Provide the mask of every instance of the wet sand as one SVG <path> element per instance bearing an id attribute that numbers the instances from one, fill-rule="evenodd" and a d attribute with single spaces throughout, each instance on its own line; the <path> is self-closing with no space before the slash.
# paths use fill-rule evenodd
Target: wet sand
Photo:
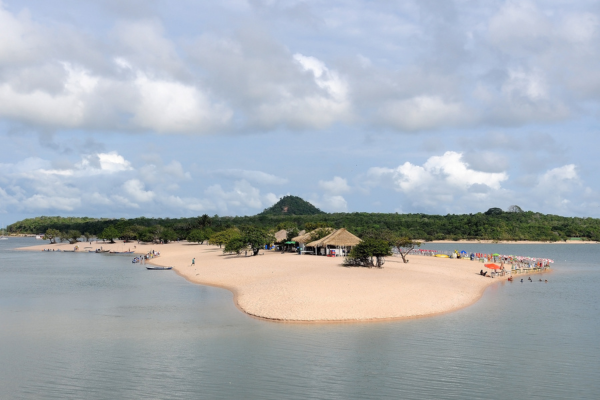
<path id="1" fill-rule="evenodd" d="M 192 244 L 184 242 L 161 245 L 82 243 L 78 244 L 81 251 L 88 247 L 145 253 L 153 249 L 161 252 L 161 256 L 149 262 L 163 266 L 172 266 L 177 273 L 194 283 L 225 288 L 233 292 L 236 305 L 243 311 L 253 316 L 273 320 L 294 322 L 361 321 L 425 317 L 459 309 L 475 303 L 489 285 L 505 281 L 507 277 L 481 277 L 479 271 L 486 268 L 477 261 L 418 256 L 409 256 L 410 262 L 405 265 L 399 257 L 388 257 L 383 269 L 347 267 L 342 266 L 343 258 L 291 254 L 262 250 L 258 256 L 240 256 L 224 254 L 217 246 Z M 69 244 L 46 244 L 28 247 L 22 250 L 39 251 L 44 248 L 73 250 L 74 246 Z M 104 256 L 90 253 L 90 257 Z M 195 265 L 190 264 L 195 257 Z M 132 263 L 132 267 L 141 267 Z"/>

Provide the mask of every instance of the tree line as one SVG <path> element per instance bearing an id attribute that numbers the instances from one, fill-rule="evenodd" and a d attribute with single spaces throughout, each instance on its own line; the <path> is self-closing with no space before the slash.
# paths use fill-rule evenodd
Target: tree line
<path id="1" fill-rule="evenodd" d="M 39 217 L 22 220 L 6 227 L 9 233 L 39 234 L 51 229 L 66 233 L 70 231 L 84 232 L 97 237 L 103 233 L 106 228 L 111 227 L 115 229 L 119 238 L 139 239 L 145 241 L 186 239 L 195 230 L 194 237 L 208 237 L 214 233 L 249 226 L 271 230 L 283 225 L 300 231 L 317 224 L 334 228 L 345 228 L 360 237 L 366 231 L 388 230 L 394 232 L 400 236 L 427 241 L 436 240 L 500 240 L 559 241 L 574 237 L 586 240 L 600 241 L 600 219 L 592 218 L 565 217 L 528 211 L 503 211 L 497 207 L 482 213 L 457 215 L 453 214 L 444 215 L 381 213 L 336 213 L 312 215 L 264 215 L 231 217 L 211 216 L 205 215 L 192 218 L 144 218 L 122 219 L 63 217 Z"/>

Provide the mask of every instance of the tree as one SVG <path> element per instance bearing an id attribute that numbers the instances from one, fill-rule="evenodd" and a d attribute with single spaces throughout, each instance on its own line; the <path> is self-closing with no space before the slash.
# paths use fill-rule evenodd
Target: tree
<path id="1" fill-rule="evenodd" d="M 77 242 L 78 242 L 79 238 L 82 236 L 80 232 L 76 230 L 69 230 L 67 233 L 67 238 L 68 238 L 70 243 L 73 244 Z"/>
<path id="2" fill-rule="evenodd" d="M 304 225 L 306 233 L 307 232 L 310 232 L 319 228 L 328 228 L 329 226 L 329 224 L 325 222 L 308 222 Z"/>
<path id="3" fill-rule="evenodd" d="M 409 260 L 405 257 L 416 247 L 420 247 L 421 243 L 417 241 L 413 241 L 413 240 L 407 237 L 393 237 L 390 241 L 390 243 L 395 250 L 400 254 L 404 263 L 408 263 Z"/>
<path id="4" fill-rule="evenodd" d="M 144 229 L 140 231 L 137 235 L 139 240 L 143 242 L 154 242 L 154 237 L 155 237 L 153 228 L 144 228 Z"/>
<path id="5" fill-rule="evenodd" d="M 210 229 L 193 229 L 188 235 L 186 239 L 189 242 L 195 242 L 201 244 L 205 241 L 209 239 L 210 235 L 210 233 L 209 235 Z"/>
<path id="6" fill-rule="evenodd" d="M 500 208 L 489 208 L 484 214 L 489 216 L 492 215 L 501 215 L 505 212 Z"/>
<path id="7" fill-rule="evenodd" d="M 523 213 L 524 211 L 517 205 L 512 205 L 508 208 L 508 212 L 515 213 Z"/>
<path id="8" fill-rule="evenodd" d="M 217 245 L 220 247 L 227 244 L 231 240 L 236 237 L 241 236 L 240 231 L 236 228 L 230 228 L 223 231 L 215 233 L 210 236 L 209 243 Z"/>
<path id="9" fill-rule="evenodd" d="M 109 240 L 111 244 L 112 243 L 115 243 L 114 239 L 119 237 L 120 236 L 118 230 L 112 225 L 110 225 L 102 231 L 102 232 L 98 237 L 105 240 Z"/>
<path id="10" fill-rule="evenodd" d="M 61 243 L 69 239 L 68 233 L 66 232 L 60 231 L 58 237 Z"/>
<path id="11" fill-rule="evenodd" d="M 167 243 L 171 241 L 177 240 L 178 237 L 176 232 L 173 229 L 169 228 L 164 228 L 160 234 L 160 239 L 164 242 L 162 243 Z"/>
<path id="12" fill-rule="evenodd" d="M 254 257 L 258 254 L 260 249 L 267 245 L 274 243 L 275 239 L 274 235 L 266 229 L 253 226 L 246 226 L 241 229 L 242 237 L 243 241 L 247 244 L 248 247 L 252 249 Z"/>
<path id="13" fill-rule="evenodd" d="M 200 228 L 204 228 L 208 227 L 212 225 L 212 221 L 210 217 L 206 214 L 205 214 L 200 217 L 198 217 L 197 223 Z"/>
<path id="14" fill-rule="evenodd" d="M 133 230 L 131 227 L 126 227 L 121 234 L 121 238 L 126 242 L 137 239 L 137 235 Z"/>
<path id="15" fill-rule="evenodd" d="M 389 242 L 383 239 L 367 238 L 357 245 L 353 247 L 345 262 L 348 265 L 352 265 L 368 267 L 370 268 L 374 266 L 382 268 L 385 261 L 384 258 L 392 255 Z M 375 263 L 372 259 L 375 258 Z"/>
<path id="16" fill-rule="evenodd" d="M 243 249 L 247 249 L 248 248 L 248 244 L 246 242 L 243 237 L 235 237 L 228 241 L 223 250 L 224 253 L 235 253 L 239 255 Z"/>
<path id="17" fill-rule="evenodd" d="M 93 236 L 92 234 L 88 232 L 84 232 L 83 235 L 84 239 L 85 237 L 86 242 L 90 240 Z"/>
<path id="18" fill-rule="evenodd" d="M 51 245 L 56 243 L 56 239 L 60 236 L 60 231 L 59 231 L 56 229 L 47 229 L 47 230 L 43 238 L 45 240 L 49 240 Z"/>

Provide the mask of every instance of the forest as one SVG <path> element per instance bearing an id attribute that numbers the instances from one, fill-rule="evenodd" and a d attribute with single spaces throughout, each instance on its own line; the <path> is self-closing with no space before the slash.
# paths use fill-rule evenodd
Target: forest
<path id="1" fill-rule="evenodd" d="M 276 214 L 263 213 L 253 216 L 239 216 L 231 217 L 215 215 L 211 217 L 207 215 L 189 218 L 146 218 L 120 219 L 77 217 L 53 217 L 43 216 L 22 220 L 7 226 L 8 234 L 42 234 L 51 229 L 61 232 L 75 231 L 91 237 L 101 235 L 108 227 L 117 238 L 141 239 L 141 235 L 159 237 L 167 234 L 166 240 L 186 239 L 192 231 L 207 229 L 212 233 L 251 226 L 269 230 L 293 227 L 299 231 L 311 226 L 344 227 L 361 238 L 364 232 L 383 230 L 389 230 L 401 236 L 423 241 L 442 240 L 494 240 L 515 241 L 519 240 L 534 241 L 561 241 L 573 238 L 585 240 L 600 241 L 600 219 L 590 218 L 566 217 L 519 210 L 505 211 L 498 208 L 493 208 L 485 212 L 459 215 L 452 214 L 442 215 L 356 212 L 352 213 L 321 213 L 309 215 L 290 215 L 286 213 Z"/>

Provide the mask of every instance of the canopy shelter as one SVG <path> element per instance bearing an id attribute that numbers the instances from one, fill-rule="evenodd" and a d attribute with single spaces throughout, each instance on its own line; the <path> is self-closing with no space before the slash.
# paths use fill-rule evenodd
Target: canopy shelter
<path id="1" fill-rule="evenodd" d="M 311 242 L 306 245 L 308 247 L 314 247 L 318 255 L 320 249 L 324 249 L 321 254 L 324 252 L 326 254 L 333 249 L 336 250 L 335 254 L 337 255 L 339 249 L 341 255 L 348 252 L 354 246 L 360 243 L 361 239 L 349 232 L 345 228 L 341 228 L 318 240 Z"/>

